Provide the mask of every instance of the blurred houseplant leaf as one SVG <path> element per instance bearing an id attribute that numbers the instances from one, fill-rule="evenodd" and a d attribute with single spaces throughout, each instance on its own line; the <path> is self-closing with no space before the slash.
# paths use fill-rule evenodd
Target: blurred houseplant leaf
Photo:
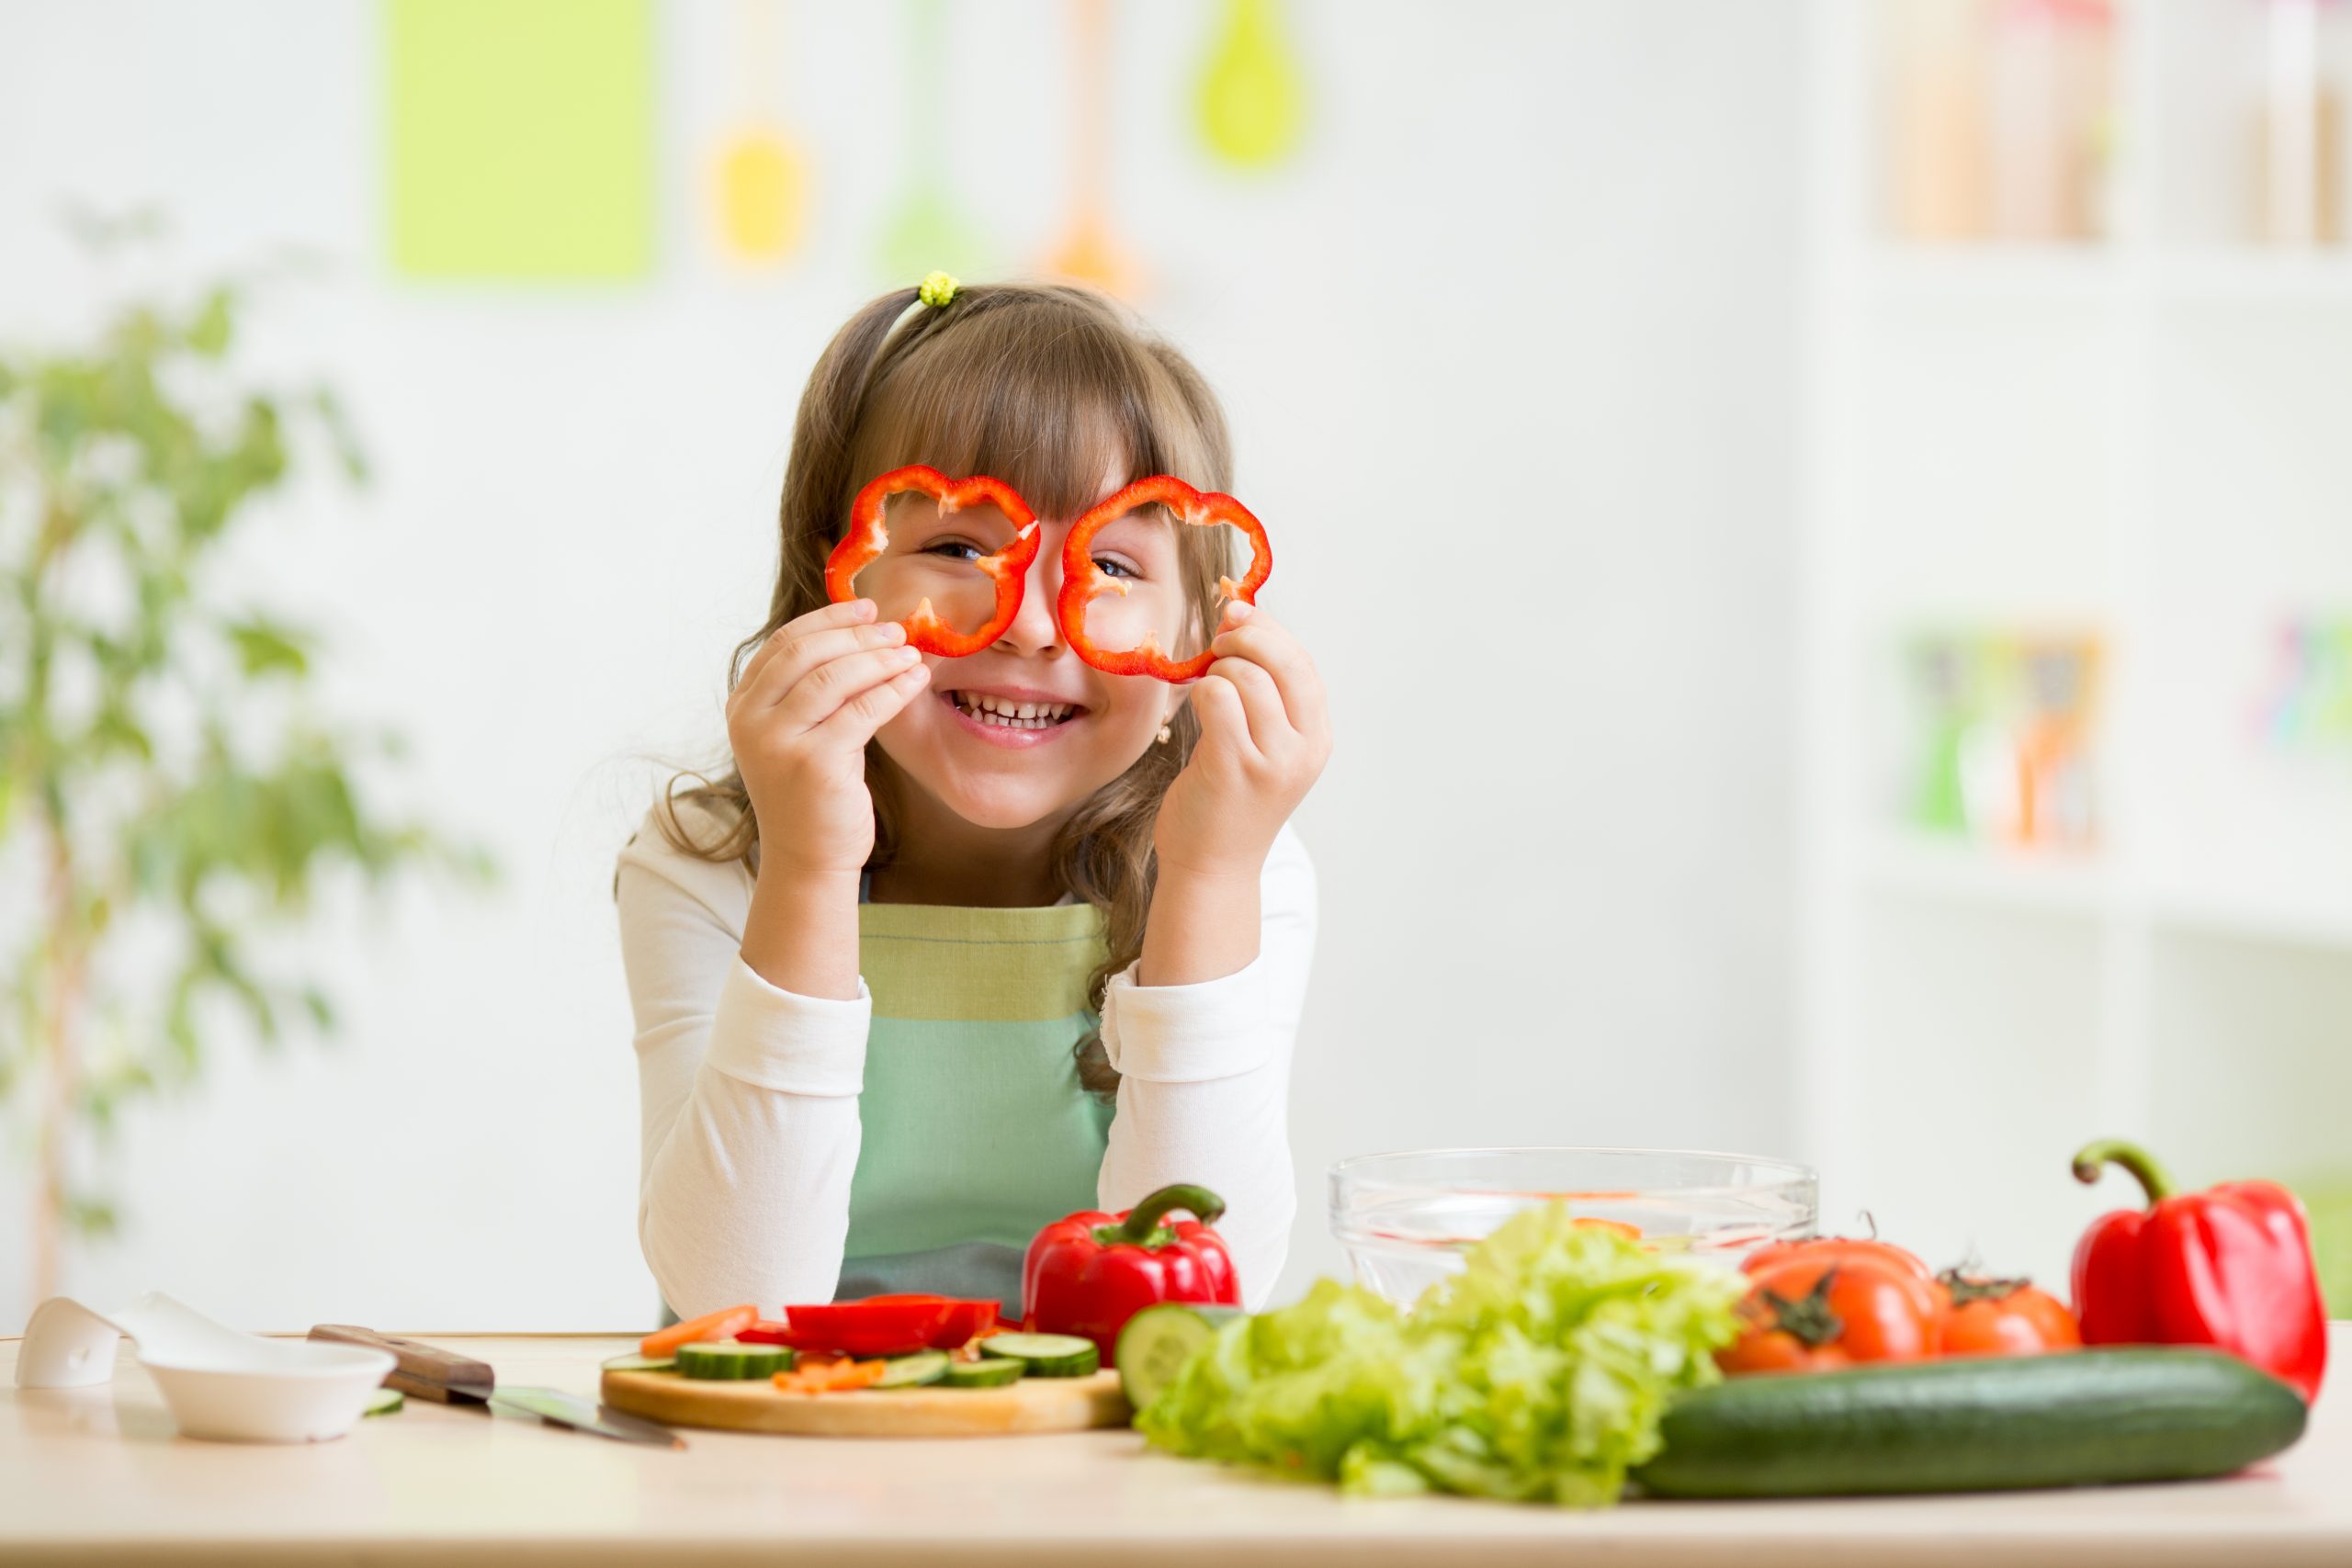
<path id="1" fill-rule="evenodd" d="M 120 1224 L 116 1200 L 83 1180 L 88 1148 L 113 1136 L 124 1103 L 193 1081 L 216 1043 L 241 1034 L 273 1046 L 295 1032 L 333 1029 L 332 999 L 312 977 L 281 972 L 315 894 L 331 879 L 371 886 L 427 863 L 478 879 L 488 862 L 417 823 L 388 820 L 368 805 L 361 781 L 388 765 L 397 742 L 350 735 L 322 718 L 312 697 L 322 645 L 310 629 L 240 597 L 224 547 L 261 500 L 313 466 L 361 484 L 366 462 L 340 404 L 326 389 L 254 386 L 235 367 L 246 286 L 232 281 L 196 290 L 193 302 L 124 305 L 83 345 L 0 355 L 0 886 L 34 895 L 0 903 L 0 1097 L 28 1123 L 38 1168 L 32 1274 L 37 1298 L 55 1292 L 62 1237 L 104 1235 Z M 123 231 L 90 232 L 97 249 L 123 243 Z"/>

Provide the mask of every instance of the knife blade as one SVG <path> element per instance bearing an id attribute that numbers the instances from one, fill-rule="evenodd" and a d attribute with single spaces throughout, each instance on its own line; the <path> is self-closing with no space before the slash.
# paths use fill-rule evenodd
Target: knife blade
<path id="1" fill-rule="evenodd" d="M 488 1388 L 453 1385 L 453 1391 L 481 1400 L 491 1407 L 535 1416 L 548 1424 L 613 1439 L 664 1448 L 684 1449 L 685 1441 L 668 1427 L 546 1386 Z"/>
<path id="2" fill-rule="evenodd" d="M 537 1417 L 548 1425 L 616 1440 L 671 1449 L 684 1449 L 685 1441 L 665 1427 L 555 1389 L 540 1387 L 499 1387 L 493 1369 L 485 1362 L 419 1341 L 383 1335 L 361 1326 L 321 1324 L 310 1330 L 310 1338 L 365 1346 L 392 1353 L 398 1363 L 385 1385 L 427 1400 L 454 1404 L 478 1404 Z"/>

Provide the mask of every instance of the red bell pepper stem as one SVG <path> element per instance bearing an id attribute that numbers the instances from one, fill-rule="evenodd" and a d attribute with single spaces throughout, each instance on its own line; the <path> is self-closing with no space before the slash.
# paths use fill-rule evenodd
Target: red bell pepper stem
<path id="1" fill-rule="evenodd" d="M 1180 1210 L 1190 1213 L 1204 1225 L 1213 1225 L 1226 1210 L 1222 1199 L 1204 1187 L 1176 1183 L 1155 1191 L 1140 1201 L 1120 1224 L 1096 1227 L 1096 1235 L 1102 1246 L 1133 1245 L 1148 1248 L 1165 1245 L 1169 1237 L 1159 1222 L 1170 1213 Z"/>
<path id="2" fill-rule="evenodd" d="M 2086 1185 L 2097 1183 L 2109 1162 L 2122 1167 L 2140 1183 L 2151 1206 L 2173 1195 L 2176 1190 L 2170 1177 L 2152 1156 L 2136 1145 L 2121 1140 L 2100 1140 L 2086 1145 L 2074 1158 L 2072 1169 L 2075 1179 Z"/>
<path id="3" fill-rule="evenodd" d="M 1149 675 L 1174 684 L 1193 681 L 1204 674 L 1216 658 L 1206 648 L 1188 660 L 1175 660 L 1159 648 L 1156 635 L 1148 632 L 1137 648 L 1108 650 L 1096 646 L 1084 629 L 1087 604 L 1099 594 L 1129 592 L 1127 581 L 1104 574 L 1095 563 L 1089 547 L 1095 534 L 1116 519 L 1149 504 L 1165 505 L 1182 524 L 1204 526 L 1222 523 L 1239 528 L 1250 543 L 1252 560 L 1241 581 L 1221 576 L 1218 586 L 1221 598 L 1250 604 L 1272 572 L 1272 549 L 1261 523 L 1235 499 L 1221 492 L 1201 492 L 1173 476 L 1155 475 L 1136 481 L 1080 515 L 1063 543 L 1063 575 L 1056 613 L 1066 643 L 1083 662 L 1103 672 L 1118 675 Z"/>

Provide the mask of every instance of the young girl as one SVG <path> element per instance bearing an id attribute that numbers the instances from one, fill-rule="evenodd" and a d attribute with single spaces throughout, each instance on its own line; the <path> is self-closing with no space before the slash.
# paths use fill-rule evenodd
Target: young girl
<path id="1" fill-rule="evenodd" d="M 997 1299 L 1017 1314 L 1023 1249 L 1038 1226 L 1077 1209 L 1119 1210 L 1177 1180 L 1216 1190 L 1246 1301 L 1262 1303 L 1283 1263 L 1295 1201 L 1286 1132 L 1287 1077 L 1317 919 L 1312 868 L 1287 822 L 1329 754 L 1324 695 L 1305 650 L 1266 613 L 1219 598 L 1224 532 L 1140 511 L 1096 536 L 1092 558 L 1130 591 L 1102 602 L 1126 635 L 1216 656 L 1190 687 L 1099 672 L 1074 655 L 1056 617 L 1062 542 L 1074 517 L 1136 478 L 1170 473 L 1205 491 L 1230 490 L 1228 435 L 1212 392 L 1183 357 L 1099 296 L 1069 287 L 1000 285 L 886 294 L 853 317 L 822 355 L 799 406 L 781 503 L 780 570 L 766 625 L 736 650 L 727 721 L 736 773 L 659 805 L 622 855 L 616 887 L 642 1084 L 641 1247 L 668 1306 L 686 1316 L 748 1301 L 766 1309 L 909 1290 Z M 942 510 L 920 494 L 890 502 L 888 551 L 857 578 L 858 601 L 828 603 L 824 568 L 867 480 L 914 463 L 1004 480 L 1033 508 L 1044 535 L 1011 627 L 980 652 L 947 660 L 910 649 L 899 622 L 922 596 L 965 605 L 974 562 L 1013 537 L 995 506 Z"/>

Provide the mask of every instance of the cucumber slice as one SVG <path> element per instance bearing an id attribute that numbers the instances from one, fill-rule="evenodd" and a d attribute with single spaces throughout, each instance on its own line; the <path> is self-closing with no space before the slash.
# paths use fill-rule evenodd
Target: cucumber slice
<path id="1" fill-rule="evenodd" d="M 783 1347 L 761 1344 L 747 1344 L 730 1340 L 683 1346 L 677 1353 L 677 1370 L 686 1378 L 717 1381 L 749 1381 L 767 1377 L 786 1368 L 790 1352 Z"/>
<path id="2" fill-rule="evenodd" d="M 971 1362 L 951 1361 L 944 1378 L 947 1387 L 973 1389 L 1006 1386 L 1017 1382 L 1023 1376 L 1027 1363 L 1016 1358 L 989 1358 Z"/>
<path id="3" fill-rule="evenodd" d="M 389 1388 L 379 1388 L 369 1398 L 362 1412 L 362 1417 L 393 1414 L 401 1411 L 404 1405 L 404 1395 L 401 1391 Z"/>
<path id="4" fill-rule="evenodd" d="M 1129 1405 L 1139 1413 L 1177 1377 L 1186 1362 L 1203 1347 L 1209 1343 L 1225 1324 L 1245 1314 L 1238 1307 L 1163 1302 L 1139 1310 L 1122 1329 L 1116 1343 L 1114 1359 Z"/>
<path id="5" fill-rule="evenodd" d="M 883 1389 L 912 1387 L 939 1382 L 947 1376 L 950 1359 L 944 1352 L 927 1351 L 891 1359 L 874 1387 Z"/>
<path id="6" fill-rule="evenodd" d="M 1016 1359 L 1023 1364 L 1028 1375 L 1039 1377 L 1082 1377 L 1093 1374 L 1100 1367 L 1100 1354 L 1092 1341 L 1073 1336 L 1020 1333 L 1002 1333 L 979 1339 L 978 1348 L 983 1356 Z"/>
<path id="7" fill-rule="evenodd" d="M 675 1372 L 677 1366 L 675 1357 L 650 1358 L 639 1355 L 630 1355 L 612 1359 L 602 1363 L 602 1370 L 617 1371 Z"/>

